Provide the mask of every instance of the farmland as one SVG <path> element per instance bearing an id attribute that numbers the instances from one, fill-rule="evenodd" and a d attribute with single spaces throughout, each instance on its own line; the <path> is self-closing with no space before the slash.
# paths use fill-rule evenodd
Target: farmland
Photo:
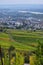
<path id="1" fill-rule="evenodd" d="M 43 43 L 43 31 L 26 31 L 26 30 L 14 30 L 14 29 L 7 29 L 6 32 L 0 32 L 0 46 L 5 49 L 7 49 L 7 52 L 8 52 L 8 50 L 10 46 L 13 46 L 16 49 L 17 52 L 16 52 L 16 55 L 17 55 L 16 59 L 18 59 L 21 62 L 21 61 L 24 63 L 23 59 L 24 59 L 23 54 L 26 53 L 28 57 L 28 53 L 27 52 L 35 51 L 38 45 L 38 39 L 41 43 Z M 21 60 L 20 59 L 18 59 L 18 56 L 20 55 Z M 10 52 L 11 54 L 15 52 L 13 51 Z M 19 62 L 16 60 L 17 63 Z M 20 65 L 23 65 L 20 63 Z M 18 64 L 15 64 L 15 65 L 18 65 Z M 6 50 L 4 52 L 6 52 Z M 21 55 L 22 52 L 22 55 Z M 12 56 L 11 56 L 13 58 Z M 20 53 L 19 53 L 20 52 Z M 6 53 L 7 54 L 7 53 Z M 7 62 L 6 62 L 7 63 Z M 7 64 L 6 65 L 7 65 Z M 13 65 L 13 64 L 12 64 Z"/>
<path id="2" fill-rule="evenodd" d="M 36 31 L 37 32 L 31 31 L 33 32 L 29 31 L 18 30 L 14 30 L 10 29 L 10 31 L 8 28 L 7 33 L 1 32 L 0 33 L 0 45 L 7 47 L 8 46 L 13 45 L 16 49 L 23 50 L 33 50 L 31 49 L 35 50 L 36 45 L 37 47 L 38 41 L 39 39 L 42 43 L 43 41 L 43 31 L 38 31 L 40 32 Z"/>

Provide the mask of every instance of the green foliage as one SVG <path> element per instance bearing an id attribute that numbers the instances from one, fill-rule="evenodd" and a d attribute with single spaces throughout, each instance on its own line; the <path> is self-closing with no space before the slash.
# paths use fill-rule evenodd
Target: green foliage
<path id="1" fill-rule="evenodd" d="M 41 43 L 38 39 L 38 44 L 36 52 L 36 56 L 37 62 L 36 61 L 37 65 L 43 65 L 43 43 Z"/>
<path id="2" fill-rule="evenodd" d="M 19 53 L 21 52 L 16 52 L 16 64 L 14 65 L 23 65 L 24 63 L 24 58 L 22 54 Z"/>
<path id="3" fill-rule="evenodd" d="M 6 32 L 8 33 L 2 32 L 0 32 L 0 46 L 1 44 L 2 48 L 7 49 L 7 50 L 8 51 L 4 50 L 4 55 L 5 55 L 4 59 L 5 63 L 4 65 L 9 65 L 9 57 L 10 55 L 10 64 L 12 60 L 12 63 L 14 60 L 14 63 L 10 65 L 23 65 L 24 63 L 24 58 L 23 54 L 21 54 L 22 51 L 27 51 L 33 53 L 30 51 L 34 51 L 36 55 L 32 58 L 31 59 L 31 64 L 30 65 L 43 65 L 43 32 L 41 31 L 38 32 L 38 31 L 33 32 L 20 30 L 7 30 Z M 10 48 L 11 53 L 10 54 L 9 56 L 8 50 Z M 12 53 L 13 55 L 14 53 L 16 54 L 15 57 L 12 57 Z M 18 50 L 16 53 L 15 52 L 15 50 Z M 40 42 L 38 41 L 36 40 L 40 40 Z M 20 50 L 21 52 L 19 52 Z M 8 57 L 7 55 L 8 53 Z M 34 58 L 34 62 L 33 60 Z M 12 46 L 13 46 L 13 47 L 12 48 Z M 32 64 L 32 63 L 33 63 L 34 64 Z"/>

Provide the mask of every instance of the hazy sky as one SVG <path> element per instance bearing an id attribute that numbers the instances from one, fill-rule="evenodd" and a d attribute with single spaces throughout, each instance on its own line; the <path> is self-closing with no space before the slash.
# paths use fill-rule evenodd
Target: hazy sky
<path id="1" fill-rule="evenodd" d="M 43 0 L 0 0 L 0 4 L 43 4 Z"/>

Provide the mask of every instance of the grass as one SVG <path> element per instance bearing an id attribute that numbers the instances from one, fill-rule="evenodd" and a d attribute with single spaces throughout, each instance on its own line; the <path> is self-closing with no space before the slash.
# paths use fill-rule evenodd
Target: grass
<path id="1" fill-rule="evenodd" d="M 32 51 L 35 51 L 37 48 L 36 48 L 38 44 L 38 40 L 40 40 L 40 42 L 43 42 L 43 32 L 41 31 L 38 32 L 38 31 L 34 32 L 33 31 L 26 31 L 25 30 L 23 31 L 23 30 L 14 30 L 14 29 L 9 29 L 9 30 L 7 30 L 6 32 L 0 32 L 0 44 L 4 50 L 3 52 L 4 52 L 4 58 L 3 58 L 5 61 L 4 61 L 5 65 L 9 65 L 9 62 L 10 62 L 10 64 L 13 63 L 12 65 L 24 65 L 24 62 L 25 60 L 24 59 L 25 59 L 25 56 L 24 55 L 26 53 L 26 56 L 28 54 L 30 56 L 29 54 L 32 53 Z M 15 50 L 13 50 L 10 52 L 10 61 L 9 61 L 9 51 L 8 50 L 10 48 L 11 45 L 15 47 Z M 32 56 L 30 57 L 30 63 L 31 65 L 34 64 L 35 57 L 33 56 L 33 57 Z M 12 55 L 16 54 L 15 56 Z M 33 54 L 32 54 L 33 55 Z M 34 58 L 34 59 L 33 59 Z M 0 62 L 1 63 L 1 62 Z M 1 64 L 0 65 L 1 65 Z"/>
<path id="2" fill-rule="evenodd" d="M 39 31 L 33 32 L 29 31 L 17 30 L 12 30 L 14 29 L 10 30 L 12 29 L 6 31 L 10 33 L 9 34 L 1 32 L 0 33 L 0 46 L 1 44 L 4 48 L 4 46 L 7 48 L 12 45 L 17 49 L 20 50 L 29 50 L 27 51 L 35 50 L 38 43 L 38 41 L 39 39 L 42 43 L 43 41 L 43 32 L 41 31 L 37 32 Z"/>

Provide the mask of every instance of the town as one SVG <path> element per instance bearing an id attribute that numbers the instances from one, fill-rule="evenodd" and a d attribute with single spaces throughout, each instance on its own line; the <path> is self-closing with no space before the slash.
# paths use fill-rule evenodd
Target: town
<path id="1" fill-rule="evenodd" d="M 2 9 L 0 10 L 0 28 L 2 27 L 2 28 L 21 29 L 21 30 L 43 30 L 43 18 L 40 19 L 40 17 L 42 17 L 42 14 L 39 14 L 39 16 L 38 16 L 38 14 L 37 14 L 37 18 L 34 17 L 36 14 L 33 14 L 29 12 L 23 11 L 21 13 L 20 11 L 17 11 L 16 12 L 14 10 L 10 10 L 10 9 Z M 32 15 L 30 16 L 30 15 Z M 34 15 L 34 16 L 33 15 Z M 39 17 L 39 18 L 38 18 Z"/>

